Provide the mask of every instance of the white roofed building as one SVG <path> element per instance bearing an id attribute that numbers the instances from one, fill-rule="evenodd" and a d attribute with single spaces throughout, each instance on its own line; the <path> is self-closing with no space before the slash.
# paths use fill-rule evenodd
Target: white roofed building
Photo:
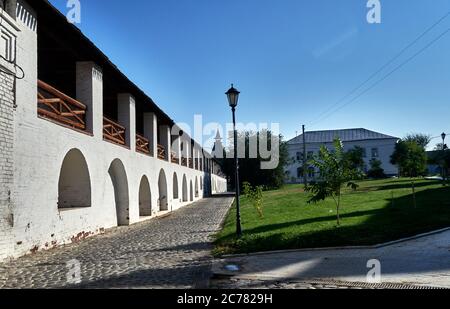
<path id="1" fill-rule="evenodd" d="M 329 130 L 323 131 L 313 131 L 305 133 L 306 157 L 310 158 L 314 155 L 318 154 L 321 146 L 325 146 L 331 149 L 333 148 L 333 142 L 337 137 L 343 142 L 345 151 L 347 151 L 356 147 L 360 147 L 364 150 L 365 172 L 370 169 L 370 160 L 375 159 L 381 161 L 385 174 L 389 176 L 393 176 L 398 174 L 398 168 L 390 163 L 390 158 L 394 151 L 399 138 L 361 128 L 356 129 Z M 299 135 L 288 142 L 288 150 L 291 163 L 286 169 L 286 176 L 287 182 L 294 183 L 299 183 L 303 182 L 303 165 L 302 161 L 304 149 L 303 146 L 303 135 Z M 317 172 L 313 167 L 307 166 L 306 174 L 309 182 L 317 178 Z"/>

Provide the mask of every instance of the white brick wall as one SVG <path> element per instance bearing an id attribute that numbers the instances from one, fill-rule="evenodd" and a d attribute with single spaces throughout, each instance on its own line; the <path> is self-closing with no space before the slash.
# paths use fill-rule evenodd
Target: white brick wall
<path id="1" fill-rule="evenodd" d="M 14 89 L 15 87 L 13 75 L 5 73 L 13 71 L 13 66 L 9 61 L 13 60 L 16 47 L 17 25 L 9 16 L 4 13 L 1 24 L 0 31 L 0 36 L 3 43 L 0 49 L 0 54 L 4 59 L 0 58 L 0 260 L 10 255 L 13 247 L 12 232 L 14 218 L 13 215 L 13 204 L 14 180 L 13 176 L 14 164 L 14 152 L 13 148 L 14 140 L 14 114 L 15 98 Z"/>
<path id="2" fill-rule="evenodd" d="M 0 182 L 2 183 L 0 197 L 0 260 L 6 256 L 16 257 L 42 249 L 46 249 L 101 232 L 117 225 L 116 202 L 114 196 L 114 187 L 109 172 L 112 161 L 120 160 L 125 171 L 126 183 L 129 201 L 127 210 L 130 224 L 139 222 L 139 190 L 141 179 L 146 175 L 150 184 L 152 210 L 157 211 L 158 199 L 158 178 L 161 170 L 164 171 L 167 183 L 169 210 L 175 210 L 190 203 L 182 201 L 182 181 L 184 176 L 194 184 L 202 178 L 206 188 L 213 188 L 212 193 L 226 191 L 226 180 L 220 177 L 140 154 L 135 151 L 103 141 L 102 130 L 102 79 L 89 76 L 77 76 L 78 85 L 82 84 L 87 87 L 79 87 L 79 99 L 91 106 L 88 111 L 93 111 L 92 123 L 87 125 L 93 129 L 94 136 L 83 134 L 37 117 L 37 52 L 36 15 L 23 0 L 19 0 L 19 11 L 23 13 L 16 23 L 20 32 L 17 37 L 17 62 L 25 71 L 25 78 L 17 81 L 17 107 L 13 109 L 12 79 L 0 74 L 0 93 L 2 102 L 0 108 Z M 65 157 L 72 148 L 82 152 L 88 168 L 91 187 L 91 207 L 64 210 L 58 209 L 58 190 L 61 168 Z M 173 199 L 173 174 L 177 172 L 179 199 Z M 199 198 L 203 197 L 204 190 L 200 190 Z M 11 190 L 12 202 L 8 196 Z"/>
<path id="3" fill-rule="evenodd" d="M 11 250 L 12 243 L 11 240 L 12 202 L 11 195 L 13 184 L 13 109 L 14 102 L 13 85 L 13 78 L 5 73 L 0 72 L 0 159 L 0 259 L 5 258 Z M 2 69 L 1 64 L 0 69 Z"/>

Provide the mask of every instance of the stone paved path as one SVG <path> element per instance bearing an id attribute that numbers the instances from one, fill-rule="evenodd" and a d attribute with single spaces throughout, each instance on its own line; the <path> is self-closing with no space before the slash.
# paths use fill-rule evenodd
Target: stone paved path
<path id="1" fill-rule="evenodd" d="M 283 279 L 276 278 L 260 280 L 252 278 L 247 278 L 232 277 L 228 278 L 213 278 L 210 283 L 210 289 L 268 289 L 300 289 L 304 290 L 307 289 L 311 290 L 318 289 L 348 289 L 357 290 L 368 289 L 372 290 L 381 289 L 445 289 L 445 288 L 429 286 L 420 286 L 408 284 L 396 283 L 382 283 L 380 284 L 374 283 L 334 281 L 318 280 L 305 280 L 301 281 L 297 280 Z"/>
<path id="2" fill-rule="evenodd" d="M 287 280 L 261 280 L 255 279 L 233 278 L 224 278 L 220 279 L 215 279 L 211 280 L 210 288 L 215 289 L 279 289 L 308 289 L 312 290 L 317 289 L 382 289 L 382 286 L 377 287 L 376 285 L 370 286 L 359 286 L 354 284 L 341 282 L 312 282 L 304 281 L 306 282 Z"/>
<path id="3" fill-rule="evenodd" d="M 217 231 L 234 198 L 228 197 L 216 197 L 198 202 L 179 210 L 164 218 L 159 218 L 129 227 L 117 228 L 103 235 L 92 238 L 79 243 L 21 258 L 15 261 L 0 265 L 0 288 L 143 288 L 197 288 L 210 276 L 211 256 L 211 235 Z M 72 286 L 67 281 L 68 268 L 66 263 L 73 259 L 80 261 L 82 281 L 80 285 Z"/>

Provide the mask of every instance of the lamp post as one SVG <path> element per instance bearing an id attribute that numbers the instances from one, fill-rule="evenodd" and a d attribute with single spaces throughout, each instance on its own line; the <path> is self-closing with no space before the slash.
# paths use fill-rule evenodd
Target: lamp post
<path id="1" fill-rule="evenodd" d="M 445 145 L 446 133 L 442 133 L 441 135 L 442 139 L 442 145 L 443 159 L 442 172 L 443 184 L 445 187 L 446 181 L 445 164 Z"/>
<path id="2" fill-rule="evenodd" d="M 235 169 L 235 176 L 236 198 L 236 215 L 237 213 L 236 222 L 236 228 L 237 236 L 239 239 L 242 235 L 241 217 L 240 210 L 240 196 L 239 173 L 239 161 L 237 153 L 237 139 L 236 120 L 235 113 L 240 93 L 237 89 L 234 88 L 233 83 L 230 89 L 226 93 L 228 100 L 230 106 L 232 110 L 233 121 L 234 139 L 234 147 Z"/>

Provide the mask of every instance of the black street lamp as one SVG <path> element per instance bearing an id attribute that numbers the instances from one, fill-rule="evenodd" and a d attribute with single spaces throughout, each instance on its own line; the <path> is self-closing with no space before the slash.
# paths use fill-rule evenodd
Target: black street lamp
<path id="1" fill-rule="evenodd" d="M 446 133 L 442 133 L 441 135 L 442 139 L 442 147 L 443 157 L 442 174 L 443 182 L 444 186 L 446 184 L 446 180 L 445 163 L 445 145 Z"/>
<path id="2" fill-rule="evenodd" d="M 242 235 L 241 217 L 240 210 L 240 197 L 239 174 L 239 161 L 237 153 L 237 139 L 236 120 L 235 113 L 240 93 L 237 89 L 234 88 L 233 83 L 230 89 L 226 93 L 230 107 L 232 108 L 233 123 L 234 135 L 234 147 L 235 169 L 235 176 L 236 198 L 236 210 L 237 216 L 236 220 L 237 230 L 237 235 L 239 239 Z"/>

